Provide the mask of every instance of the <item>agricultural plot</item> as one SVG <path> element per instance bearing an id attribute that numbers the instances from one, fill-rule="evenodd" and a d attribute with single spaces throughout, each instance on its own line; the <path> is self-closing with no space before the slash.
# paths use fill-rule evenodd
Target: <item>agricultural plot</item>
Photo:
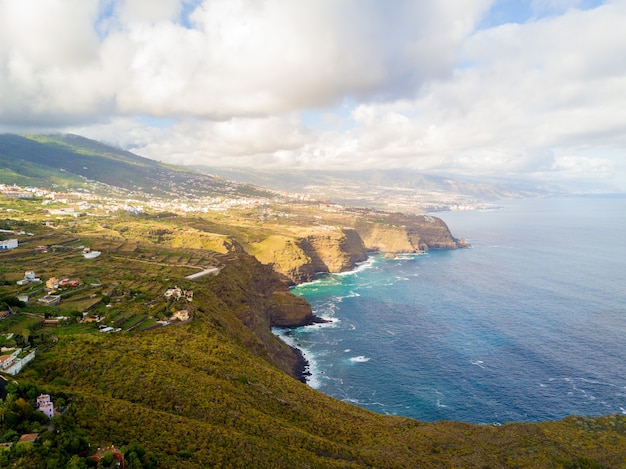
<path id="1" fill-rule="evenodd" d="M 84 333 L 98 334 L 105 327 L 135 333 L 163 326 L 157 321 L 166 319 L 175 311 L 191 305 L 185 300 L 176 301 L 163 296 L 166 290 L 177 285 L 184 289 L 192 289 L 193 283 L 186 280 L 186 276 L 208 268 L 220 265 L 227 256 L 217 256 L 213 252 L 197 249 L 179 249 L 175 251 L 118 238 L 49 235 L 33 239 L 18 250 L 0 254 L 0 297 L 27 295 L 29 299 L 28 314 L 19 313 L 19 307 L 9 319 L 0 322 L 0 333 L 24 337 L 36 334 L 38 345 L 51 344 L 51 338 Z M 53 306 L 45 306 L 37 301 L 49 292 L 45 283 L 52 277 L 59 279 L 72 279 L 78 281 L 78 285 L 59 289 L 53 293 L 61 296 L 61 302 Z M 23 279 L 26 271 L 32 271 L 41 282 L 31 282 L 20 286 L 16 282 Z M 86 259 L 82 254 L 85 247 L 103 252 L 96 259 Z M 44 320 L 48 318 L 64 317 L 68 319 L 50 321 L 44 325 Z"/>

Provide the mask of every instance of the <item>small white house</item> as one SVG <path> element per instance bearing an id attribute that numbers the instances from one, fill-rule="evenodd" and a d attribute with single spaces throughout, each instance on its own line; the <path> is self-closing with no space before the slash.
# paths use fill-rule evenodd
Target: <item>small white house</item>
<path id="1" fill-rule="evenodd" d="M 6 240 L 0 241 L 0 251 L 12 250 L 18 247 L 18 240 L 16 239 L 10 239 Z"/>
<path id="2" fill-rule="evenodd" d="M 42 412 L 50 419 L 54 416 L 54 407 L 49 395 L 45 394 L 46 395 L 42 394 L 37 398 L 37 402 L 38 410 Z"/>

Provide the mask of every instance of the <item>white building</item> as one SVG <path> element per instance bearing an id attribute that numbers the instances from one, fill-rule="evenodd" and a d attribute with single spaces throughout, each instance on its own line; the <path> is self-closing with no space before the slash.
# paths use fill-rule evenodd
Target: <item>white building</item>
<path id="1" fill-rule="evenodd" d="M 16 239 L 10 239 L 8 240 L 0 241 L 0 251 L 9 250 L 10 250 L 14 249 L 18 247 L 18 240 Z"/>
<path id="2" fill-rule="evenodd" d="M 42 412 L 50 419 L 54 416 L 54 407 L 49 395 L 47 394 L 41 394 L 37 399 L 37 404 L 38 410 Z"/>

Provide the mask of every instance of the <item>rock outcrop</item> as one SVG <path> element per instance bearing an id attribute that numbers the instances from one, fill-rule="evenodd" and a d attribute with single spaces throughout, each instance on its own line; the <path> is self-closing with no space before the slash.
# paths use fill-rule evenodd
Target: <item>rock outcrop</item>
<path id="1" fill-rule="evenodd" d="M 332 231 L 311 235 L 301 240 L 300 245 L 312 260 L 313 267 L 316 272 L 325 272 L 336 273 L 346 271 L 352 269 L 357 262 L 361 262 L 367 260 L 367 254 L 365 246 L 362 239 L 356 231 L 352 229 L 343 228 Z"/>
<path id="2" fill-rule="evenodd" d="M 404 253 L 426 252 L 430 249 L 454 249 L 466 246 L 464 242 L 453 237 L 445 223 L 437 217 L 399 214 L 379 213 L 381 218 L 365 217 L 348 218 L 344 220 L 349 227 L 340 228 L 324 226 L 310 229 L 303 236 L 272 235 L 257 243 L 248 246 L 247 250 L 261 262 L 272 267 L 277 273 L 281 274 L 287 283 L 295 284 L 313 280 L 321 273 L 337 273 L 353 269 L 357 263 L 367 259 L 367 252 L 382 252 L 392 255 Z"/>
<path id="3" fill-rule="evenodd" d="M 447 225 L 439 218 L 426 215 L 389 214 L 384 220 L 355 219 L 354 226 L 368 250 L 393 254 L 419 252 L 424 252 L 430 249 L 455 249 L 467 246 L 464 242 L 453 237 Z"/>
<path id="4" fill-rule="evenodd" d="M 366 249 L 361 238 L 355 229 L 326 228 L 301 237 L 276 235 L 267 238 L 259 243 L 251 246 L 252 253 L 263 263 L 271 266 L 277 272 L 282 275 L 288 283 L 294 284 L 314 280 L 319 273 L 336 273 L 350 270 L 359 262 L 367 259 Z"/>

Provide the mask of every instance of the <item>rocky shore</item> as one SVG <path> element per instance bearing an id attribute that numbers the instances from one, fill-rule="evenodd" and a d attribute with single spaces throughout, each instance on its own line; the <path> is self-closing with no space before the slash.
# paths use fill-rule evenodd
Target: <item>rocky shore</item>
<path id="1" fill-rule="evenodd" d="M 437 217 L 399 214 L 393 214 L 392 218 L 379 221 L 363 218 L 345 219 L 351 226 L 340 228 L 336 227 L 312 228 L 305 236 L 272 236 L 253 246 L 252 251 L 259 261 L 272 267 L 290 286 L 314 280 L 322 273 L 337 273 L 349 271 L 355 268 L 358 263 L 366 260 L 370 252 L 382 252 L 391 256 L 401 254 L 426 252 L 432 249 L 455 249 L 468 247 L 464 240 L 453 237 L 445 223 Z"/>
<path id="2" fill-rule="evenodd" d="M 396 215 L 405 223 L 401 225 L 379 224 L 361 222 L 355 223 L 355 228 L 343 228 L 319 234 L 313 234 L 301 239 L 285 238 L 273 241 L 276 249 L 264 259 L 290 286 L 314 280 L 321 274 L 346 272 L 355 269 L 359 263 L 367 260 L 369 253 L 382 252 L 389 256 L 412 253 L 422 253 L 432 249 L 456 249 L 470 247 L 464 240 L 453 237 L 445 223 L 439 218 L 430 216 Z M 327 322 L 314 315 L 308 303 L 302 298 L 290 294 L 286 296 L 280 291 L 274 291 L 274 299 L 283 298 L 272 302 L 271 326 L 292 328 Z M 307 381 L 309 363 L 299 349 L 290 346 L 296 357 L 296 362 L 293 368 L 293 375 L 303 382 Z"/>

